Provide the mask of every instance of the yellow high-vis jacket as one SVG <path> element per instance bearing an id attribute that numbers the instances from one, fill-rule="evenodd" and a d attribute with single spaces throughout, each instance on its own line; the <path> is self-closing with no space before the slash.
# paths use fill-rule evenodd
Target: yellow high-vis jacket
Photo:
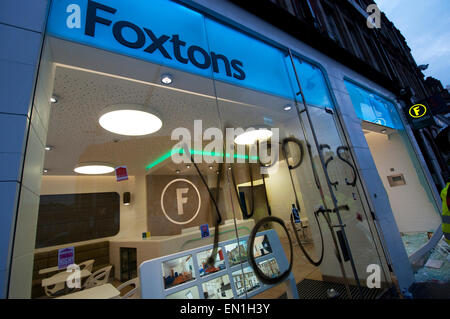
<path id="1" fill-rule="evenodd" d="M 450 197 L 448 193 L 450 182 L 446 184 L 446 187 L 441 191 L 442 207 L 442 228 L 446 242 L 450 245 L 450 213 L 449 209 L 450 203 Z"/>

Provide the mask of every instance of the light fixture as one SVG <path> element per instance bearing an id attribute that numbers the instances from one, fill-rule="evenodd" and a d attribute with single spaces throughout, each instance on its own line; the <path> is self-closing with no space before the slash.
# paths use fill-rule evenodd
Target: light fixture
<path id="1" fill-rule="evenodd" d="M 173 81 L 173 79 L 172 75 L 168 74 L 163 74 L 161 77 L 161 83 L 167 85 L 171 84 Z"/>
<path id="2" fill-rule="evenodd" d="M 57 103 L 58 101 L 58 96 L 56 95 L 54 95 L 50 98 L 50 102 L 53 103 Z"/>
<path id="3" fill-rule="evenodd" d="M 49 170 L 44 168 L 43 171 L 45 173 L 49 172 L 47 171 Z"/>
<path id="4" fill-rule="evenodd" d="M 123 195 L 123 203 L 125 206 L 129 206 L 131 202 L 131 196 L 130 192 L 124 192 Z"/>
<path id="5" fill-rule="evenodd" d="M 189 170 L 190 166 L 189 163 L 188 165 L 187 163 L 186 168 L 188 168 Z"/>
<path id="6" fill-rule="evenodd" d="M 213 166 L 209 166 L 209 169 L 212 170 L 213 168 Z"/>
<path id="7" fill-rule="evenodd" d="M 159 130 L 162 126 L 162 121 L 158 116 L 154 114 L 154 111 L 145 106 L 130 104 L 119 104 L 108 107 L 104 109 L 99 118 L 99 124 L 105 129 L 113 133 L 130 136 L 139 136 L 151 134 Z"/>
<path id="8" fill-rule="evenodd" d="M 255 143 L 257 141 L 263 141 L 268 139 L 273 136 L 272 135 L 272 131 L 265 127 L 259 127 L 259 128 L 251 130 L 247 130 L 247 131 L 237 136 L 234 140 L 235 143 L 239 145 L 251 145 Z"/>
<path id="9" fill-rule="evenodd" d="M 45 150 L 48 151 L 52 150 L 54 148 L 51 146 L 47 145 L 46 147 L 45 145 Z"/>
<path id="10" fill-rule="evenodd" d="M 74 169 L 74 172 L 81 174 L 94 175 L 105 174 L 110 173 L 114 171 L 114 167 L 113 165 L 108 163 L 94 162 L 91 162 L 87 163 L 81 163 L 77 165 Z"/>
<path id="11" fill-rule="evenodd" d="M 283 107 L 284 111 L 290 111 L 292 109 L 292 105 L 288 104 Z"/>
<path id="12" fill-rule="evenodd" d="M 382 133 L 386 133 L 388 131 L 386 129 L 382 129 L 381 132 Z"/>
<path id="13" fill-rule="evenodd" d="M 177 169 L 176 172 L 178 175 L 180 172 L 180 170 Z"/>

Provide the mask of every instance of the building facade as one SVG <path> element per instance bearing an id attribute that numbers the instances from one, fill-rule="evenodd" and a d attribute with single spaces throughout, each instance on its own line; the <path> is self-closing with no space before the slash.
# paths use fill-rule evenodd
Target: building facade
<path id="1" fill-rule="evenodd" d="M 365 287 L 371 264 L 380 268 L 380 282 L 387 287 L 397 283 L 404 294 L 414 280 L 410 259 L 401 238 L 403 233 L 435 231 L 440 225 L 440 202 L 433 176 L 402 109 L 412 100 L 429 96 L 402 35 L 383 17 L 380 31 L 368 28 L 363 1 L 342 1 L 338 9 L 332 1 L 236 1 L 143 1 L 91 0 L 5 1 L 0 4 L 0 35 L 4 44 L 0 49 L 2 102 L 0 112 L 2 146 L 0 180 L 2 192 L 0 288 L 2 298 L 26 298 L 54 295 L 41 272 L 57 266 L 59 248 L 75 247 L 75 262 L 86 261 L 85 247 L 107 242 L 108 257 L 95 257 L 94 269 L 113 264 L 112 279 L 120 278 L 120 247 L 136 247 L 137 263 L 213 243 L 213 237 L 202 239 L 198 226 L 208 224 L 220 233 L 219 241 L 246 235 L 268 213 L 289 223 L 292 205 L 296 205 L 312 234 L 311 251 L 324 256 L 316 269 L 322 280 Z M 278 150 L 279 157 L 271 160 L 277 169 L 264 170 L 251 154 L 228 156 L 239 144 L 235 138 L 230 152 L 208 148 L 204 140 L 212 140 L 208 128 L 251 128 L 271 133 L 271 150 Z M 192 133 L 194 144 L 188 151 L 204 160 L 193 165 L 171 160 L 182 148 L 173 149 L 180 127 Z M 144 112 L 130 123 L 121 115 L 113 128 L 101 120 L 104 115 L 124 110 Z M 245 263 L 244 275 L 252 279 L 252 295 L 262 286 Z M 264 139 L 259 137 L 246 144 L 249 149 Z M 222 163 L 217 157 L 245 160 Z M 331 219 L 314 220 L 320 211 Z M 289 235 L 274 226 L 281 240 Z M 139 280 L 162 280 L 158 274 Z M 293 269 L 297 281 L 304 279 L 298 270 Z M 145 133 L 135 131 L 143 120 Z M 140 237 L 150 231 L 150 241 Z M 197 296 L 204 295 L 199 283 Z M 106 171 L 88 171 L 102 167 Z M 195 264 L 188 272 L 196 273 Z"/>

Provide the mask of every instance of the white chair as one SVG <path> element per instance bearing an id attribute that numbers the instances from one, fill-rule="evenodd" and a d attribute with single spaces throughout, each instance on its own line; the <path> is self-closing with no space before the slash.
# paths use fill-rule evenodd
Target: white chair
<path id="1" fill-rule="evenodd" d="M 90 259 L 92 260 L 88 260 L 83 262 L 78 265 L 80 267 L 80 271 L 84 270 L 84 269 L 90 272 L 92 272 L 93 265 L 95 261 L 94 259 Z"/>
<path id="2" fill-rule="evenodd" d="M 57 283 L 57 284 L 44 287 L 45 294 L 50 297 L 58 296 L 63 294 L 65 289 L 65 283 Z"/>
<path id="3" fill-rule="evenodd" d="M 89 277 L 84 284 L 84 288 L 91 288 L 97 286 L 103 285 L 107 283 L 109 279 L 110 272 L 112 267 L 110 264 L 109 266 L 102 268 L 98 270 Z"/>
<path id="4" fill-rule="evenodd" d="M 140 299 L 140 287 L 139 278 L 137 277 L 123 283 L 116 288 L 120 291 L 121 291 L 126 287 L 130 286 L 134 286 L 134 288 L 129 291 L 122 296 L 119 296 L 118 299 Z"/>

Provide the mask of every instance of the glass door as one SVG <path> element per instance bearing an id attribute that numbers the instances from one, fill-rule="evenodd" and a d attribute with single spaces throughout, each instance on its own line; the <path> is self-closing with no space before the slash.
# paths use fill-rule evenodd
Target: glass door
<path id="1" fill-rule="evenodd" d="M 353 298 L 363 297 L 361 286 L 366 286 L 366 280 L 376 267 L 381 277 L 377 278 L 382 284 L 389 284 L 388 269 L 382 246 L 367 202 L 361 185 L 355 163 L 352 158 L 341 128 L 321 70 L 293 55 L 290 51 L 287 57 L 290 75 L 297 88 L 298 103 L 296 103 L 302 125 L 305 131 L 306 143 L 311 145 L 308 149 L 308 153 L 313 160 L 311 166 L 316 171 L 313 179 L 320 196 L 318 210 L 324 210 L 323 218 L 319 219 L 322 229 L 327 229 L 324 242 L 326 246 L 324 260 L 321 266 L 322 277 L 326 280 L 335 280 L 341 277 L 345 283 L 358 286 L 352 293 Z M 305 179 L 305 172 L 298 171 L 297 179 Z M 306 214 L 313 215 L 312 211 L 308 209 Z M 318 232 L 314 232 L 316 242 Z"/>

